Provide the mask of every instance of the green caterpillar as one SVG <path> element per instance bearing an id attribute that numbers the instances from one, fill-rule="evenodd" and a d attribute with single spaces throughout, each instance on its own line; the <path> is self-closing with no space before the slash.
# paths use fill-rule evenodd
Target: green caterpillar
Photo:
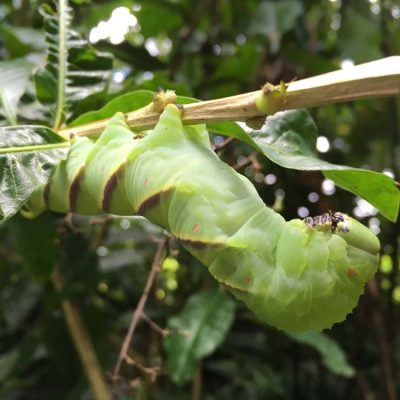
<path id="1" fill-rule="evenodd" d="M 36 192 L 26 206 L 34 215 L 47 208 L 59 212 L 71 211 L 89 215 L 104 213 L 123 215 L 142 215 L 166 229 L 181 240 L 186 249 L 206 266 L 214 278 L 222 284 L 237 298 L 244 302 L 261 320 L 286 331 L 322 330 L 344 319 L 356 305 L 366 283 L 377 270 L 380 244 L 375 235 L 360 223 L 341 213 L 329 213 L 319 217 L 288 221 L 264 204 L 250 181 L 219 160 L 211 148 L 208 134 L 204 126 L 183 126 L 177 106 L 168 105 L 154 130 L 143 136 L 134 136 L 127 126 L 121 113 L 115 115 L 98 140 L 94 142 L 87 138 L 74 138 L 68 157 L 57 168 L 49 184 L 41 192 Z"/>

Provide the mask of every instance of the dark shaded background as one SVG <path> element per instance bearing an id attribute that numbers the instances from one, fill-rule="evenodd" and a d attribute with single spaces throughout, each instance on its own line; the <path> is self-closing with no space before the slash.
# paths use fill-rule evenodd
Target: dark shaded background
<path id="1" fill-rule="evenodd" d="M 314 1 L 199 0 L 103 1 L 77 0 L 71 4 L 75 12 L 73 27 L 87 38 L 99 21 L 108 21 L 114 9 L 127 6 L 138 19 L 121 43 L 111 44 L 108 36 L 94 44 L 99 49 L 109 51 L 115 56 L 113 78 L 106 93 L 80 102 L 74 116 L 100 107 L 117 95 L 137 89 L 175 89 L 180 94 L 206 100 L 256 90 L 266 81 L 277 83 L 310 76 L 400 52 L 400 5 L 396 0 Z M 275 165 L 260 155 L 257 163 L 248 163 L 239 170 L 250 178 L 267 204 L 277 206 L 286 218 L 318 214 L 331 210 L 341 210 L 355 215 L 379 234 L 383 251 L 381 270 L 366 291 L 354 313 L 327 333 L 343 350 L 352 369 L 345 371 L 328 366 L 316 349 L 261 324 L 240 304 L 236 304 L 235 319 L 223 342 L 214 353 L 200 362 L 191 381 L 178 387 L 165 369 L 153 382 L 141 368 L 125 366 L 122 379 L 112 386 L 117 399 L 173 399 L 396 399 L 396 392 L 400 390 L 398 329 L 400 296 L 398 243 L 399 226 L 380 217 L 375 210 L 352 195 L 339 189 L 331 193 L 321 173 L 286 170 Z M 141 294 L 155 249 L 150 237 L 161 232 L 143 220 L 121 219 L 104 221 L 75 217 L 76 232 L 60 227 L 60 216 L 46 214 L 37 220 L 27 222 L 18 216 L 0 227 L 0 399 L 91 399 L 88 385 L 64 322 L 59 296 L 48 281 L 48 272 L 57 262 L 69 284 L 65 296 L 72 298 L 81 310 L 104 369 L 112 370 L 132 313 Z M 331 162 L 399 174 L 400 100 L 391 98 L 320 107 L 311 111 L 321 135 L 329 141 L 329 150 L 320 156 Z M 180 311 L 190 297 L 216 287 L 206 270 L 176 243 L 171 242 L 170 264 L 163 269 L 154 286 L 145 312 L 162 327 Z M 0 3 L 0 58 L 6 60 L 22 57 L 43 58 L 44 46 L 42 23 L 37 1 L 22 0 L 19 9 L 10 0 Z M 163 347 L 163 337 L 148 325 L 140 323 L 131 354 L 145 366 L 164 366 L 168 353 Z M 219 155 L 232 166 L 246 161 L 252 150 L 242 143 L 233 140 Z M 120 42 L 114 26 L 110 28 L 112 42 Z M 94 42 L 97 34 L 93 30 L 90 39 Z M 217 136 L 212 139 L 219 144 L 222 139 Z"/>

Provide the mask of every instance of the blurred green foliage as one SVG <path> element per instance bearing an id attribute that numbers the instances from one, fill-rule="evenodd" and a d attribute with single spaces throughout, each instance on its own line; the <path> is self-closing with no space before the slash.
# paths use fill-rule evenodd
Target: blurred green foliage
<path id="1" fill-rule="evenodd" d="M 249 163 L 253 148 L 234 140 L 217 153 L 222 159 L 250 178 L 267 204 L 276 206 L 286 218 L 319 214 L 331 210 L 342 210 L 356 216 L 379 234 L 383 249 L 382 268 L 355 311 L 346 321 L 323 334 L 287 335 L 260 324 L 247 309 L 222 293 L 203 267 L 173 239 L 144 311 L 150 319 L 171 333 L 165 337 L 153 326 L 140 321 L 129 355 L 147 368 L 160 367 L 160 372 L 153 381 L 143 367 L 124 365 L 119 382 L 109 382 L 116 399 L 330 399 L 395 399 L 400 389 L 398 340 L 400 291 L 399 262 L 399 226 L 381 218 L 373 207 L 351 194 L 337 188 L 319 172 L 302 172 L 282 168 L 261 156 Z M 72 27 L 91 42 L 98 51 L 107 51 L 113 55 L 111 79 L 89 98 L 73 104 L 70 120 L 90 111 L 98 110 L 117 96 L 135 90 L 175 89 L 179 94 L 205 100 L 255 90 L 265 82 L 290 81 L 398 53 L 400 49 L 400 8 L 396 0 L 282 0 L 212 0 L 93 1 L 76 0 L 71 3 L 75 16 Z M 17 217 L 0 226 L 0 398 L 7 400 L 93 399 L 66 326 L 60 303 L 63 298 L 71 298 L 81 311 L 103 368 L 109 376 L 113 368 L 133 312 L 143 290 L 156 248 L 152 238 L 164 235 L 161 230 L 142 219 L 129 218 L 93 219 L 74 216 L 72 229 L 63 220 L 63 216 L 47 214 L 32 222 Z M 398 176 L 400 168 L 400 100 L 392 98 L 360 101 L 348 104 L 326 106 L 311 110 L 317 126 L 319 155 L 328 162 L 365 168 Z M 26 80 L 26 66 L 42 67 L 45 59 L 45 38 L 38 0 L 6 1 L 0 4 L 0 59 L 22 66 L 16 89 L 19 122 L 49 124 L 48 109 L 36 101 L 34 84 Z M 48 278 L 54 265 L 58 265 L 68 283 L 63 294 L 56 294 Z M 175 336 L 188 329 L 198 340 L 193 344 L 189 336 Z M 224 140 L 217 132 L 212 138 L 217 146 Z M 97 66 L 92 56 L 90 69 Z"/>

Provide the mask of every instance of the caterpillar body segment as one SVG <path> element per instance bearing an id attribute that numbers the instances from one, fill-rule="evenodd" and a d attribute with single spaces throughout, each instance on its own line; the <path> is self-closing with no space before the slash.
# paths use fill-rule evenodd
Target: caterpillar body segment
<path id="1" fill-rule="evenodd" d="M 286 331 L 322 330 L 344 319 L 355 307 L 363 291 L 365 282 L 372 277 L 378 266 L 379 241 L 372 232 L 345 214 L 331 212 L 312 219 L 287 221 L 264 204 L 250 181 L 219 160 L 210 146 L 208 134 L 204 126 L 183 126 L 177 106 L 167 105 L 156 127 L 143 137 L 135 137 L 126 125 L 122 114 L 116 114 L 96 143 L 82 137 L 74 139 L 68 158 L 58 166 L 51 181 L 41 192 L 34 195 L 27 206 L 35 214 L 46 208 L 62 212 L 72 211 L 89 215 L 105 212 L 120 215 L 142 215 L 168 230 L 183 242 L 184 246 L 209 269 L 210 273 L 236 297 L 245 303 L 261 320 Z"/>

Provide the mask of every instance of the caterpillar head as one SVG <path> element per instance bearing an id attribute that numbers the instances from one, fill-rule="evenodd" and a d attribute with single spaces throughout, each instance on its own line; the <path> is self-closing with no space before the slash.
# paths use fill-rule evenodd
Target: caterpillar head
<path id="1" fill-rule="evenodd" d="M 356 305 L 367 281 L 372 278 L 378 267 L 380 243 L 376 236 L 367 228 L 355 220 L 342 213 L 328 213 L 320 216 L 303 220 L 296 219 L 284 223 L 276 245 L 275 265 L 270 272 L 260 272 L 260 280 L 261 284 L 245 290 L 229 289 L 236 297 L 245 302 L 248 306 L 261 320 L 286 331 L 322 330 L 331 327 L 334 323 L 343 321 Z M 259 262 L 254 256 L 251 261 L 254 266 Z"/>

